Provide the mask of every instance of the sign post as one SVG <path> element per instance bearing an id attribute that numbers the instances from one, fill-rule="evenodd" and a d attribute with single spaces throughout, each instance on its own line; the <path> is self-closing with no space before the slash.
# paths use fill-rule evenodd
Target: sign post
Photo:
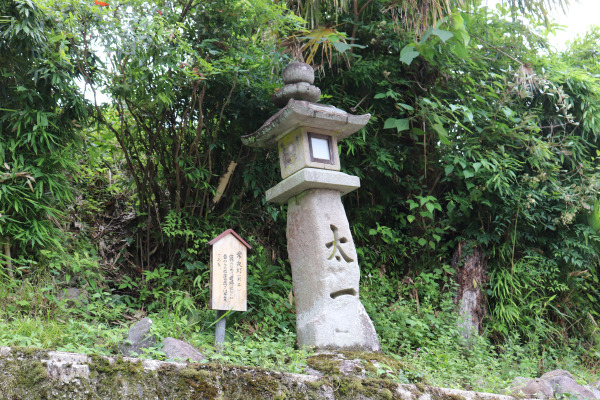
<path id="1" fill-rule="evenodd" d="M 215 347 L 221 348 L 225 339 L 226 315 L 228 311 L 247 311 L 247 250 L 252 248 L 234 230 L 228 229 L 208 243 L 211 247 L 210 260 L 210 308 L 217 311 L 217 316 L 215 340 Z"/>

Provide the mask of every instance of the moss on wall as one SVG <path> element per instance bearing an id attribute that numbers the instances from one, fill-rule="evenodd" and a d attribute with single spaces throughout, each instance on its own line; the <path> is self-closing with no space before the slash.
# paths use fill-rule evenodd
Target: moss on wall
<path id="1" fill-rule="evenodd" d="M 48 368 L 54 358 L 64 354 L 68 361 L 68 353 L 52 353 L 30 348 L 14 348 L 9 351 L 5 348 L 0 350 L 0 399 L 20 400 L 41 399 L 155 399 L 159 400 L 174 399 L 239 400 L 268 399 L 278 400 L 349 399 L 417 400 L 423 391 L 436 400 L 476 400 L 478 396 L 462 397 L 455 393 L 444 394 L 440 389 L 431 390 L 424 386 L 418 389 L 413 385 L 401 385 L 389 379 L 344 375 L 331 357 L 315 356 L 308 364 L 325 373 L 321 377 L 316 376 L 280 373 L 264 369 L 216 364 L 153 363 L 151 367 L 138 360 L 93 356 L 80 358 L 88 361 L 78 366 L 78 371 L 86 370 L 84 376 L 70 374 L 60 375 L 61 367 L 68 371 L 75 363 L 63 362 L 54 367 L 58 372 L 48 375 Z M 369 365 L 376 355 L 365 357 L 365 366 Z M 358 354 L 351 354 L 352 360 L 357 360 Z M 499 395 L 497 400 L 511 399 Z"/>

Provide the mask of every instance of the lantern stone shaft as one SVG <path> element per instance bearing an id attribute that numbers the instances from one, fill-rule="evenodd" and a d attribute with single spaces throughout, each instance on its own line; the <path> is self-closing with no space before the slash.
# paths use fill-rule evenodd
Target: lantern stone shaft
<path id="1" fill-rule="evenodd" d="M 360 187 L 359 178 L 340 172 L 337 143 L 362 128 L 370 120 L 370 115 L 352 115 L 335 107 L 315 104 L 318 99 L 304 100 L 305 96 L 285 98 L 290 92 L 305 90 L 294 81 L 295 86 L 290 88 L 284 71 L 285 86 L 274 97 L 285 107 L 268 120 L 258 131 L 242 138 L 244 144 L 254 147 L 278 147 L 283 181 L 267 191 L 266 196 L 267 201 L 282 204 L 288 202 L 287 227 L 288 255 L 292 269 L 293 288 L 297 319 L 297 339 L 299 345 L 313 346 L 317 348 L 379 350 L 379 343 L 374 327 L 359 298 L 360 267 L 348 220 L 340 196 Z M 302 74 L 306 73 L 306 64 L 301 64 Z"/>

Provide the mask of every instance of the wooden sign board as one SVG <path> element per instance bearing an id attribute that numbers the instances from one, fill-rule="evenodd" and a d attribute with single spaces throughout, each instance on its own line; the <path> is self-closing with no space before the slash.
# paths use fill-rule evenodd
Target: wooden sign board
<path id="1" fill-rule="evenodd" d="M 247 250 L 251 248 L 240 236 L 231 229 L 228 229 L 207 244 L 212 245 L 210 256 L 210 308 L 214 310 L 222 310 L 247 311 Z"/>

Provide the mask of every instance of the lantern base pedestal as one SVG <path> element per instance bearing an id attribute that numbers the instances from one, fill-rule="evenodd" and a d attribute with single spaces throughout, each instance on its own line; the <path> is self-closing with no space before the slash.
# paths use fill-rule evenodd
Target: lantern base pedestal
<path id="1" fill-rule="evenodd" d="M 328 348 L 379 351 L 379 342 L 374 327 L 359 298 L 360 271 L 355 247 L 339 190 L 325 189 L 310 189 L 289 200 L 287 233 L 289 258 L 292 269 L 293 287 L 296 308 L 298 344 L 312 346 L 321 349 Z"/>

